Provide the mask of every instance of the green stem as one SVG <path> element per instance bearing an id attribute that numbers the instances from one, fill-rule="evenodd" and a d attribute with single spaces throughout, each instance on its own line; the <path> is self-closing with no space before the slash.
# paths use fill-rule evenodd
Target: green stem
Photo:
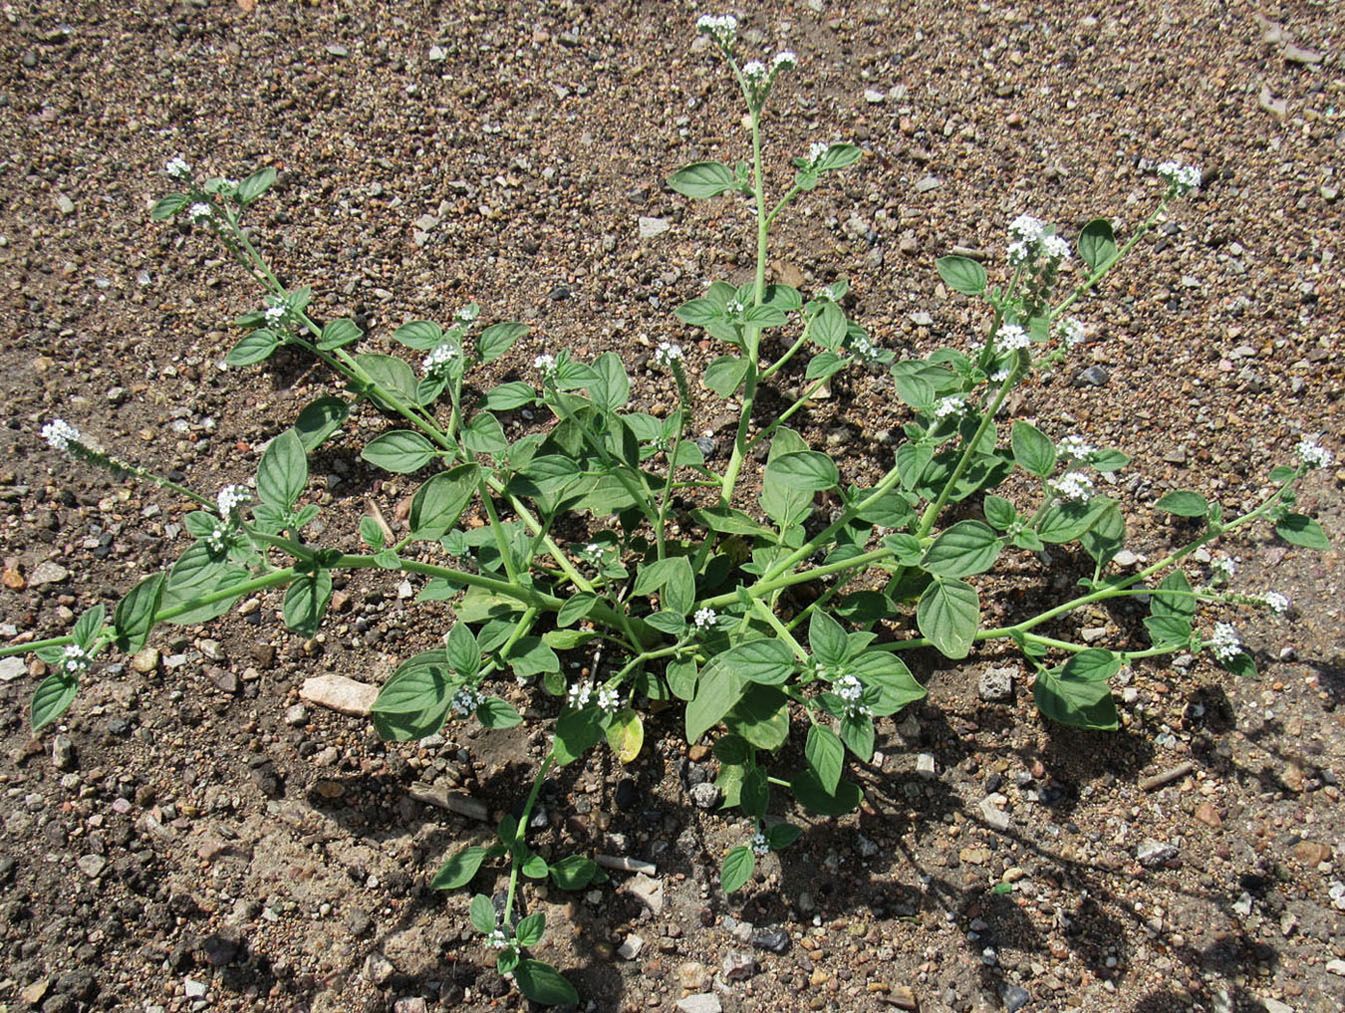
<path id="1" fill-rule="evenodd" d="M 510 881 L 504 911 L 503 925 L 509 926 L 512 922 L 511 918 L 520 869 L 520 865 L 514 853 L 524 845 L 528 823 L 546 776 L 555 760 L 554 748 L 548 754 L 536 776 L 515 831 L 515 837 L 510 848 Z"/>
<path id="2" fill-rule="evenodd" d="M 509 580 L 515 584 L 519 584 L 519 576 L 510 546 L 506 543 L 504 530 L 498 517 L 490 491 L 484 479 L 478 482 L 478 491 L 484 505 L 497 549 L 501 556 Z"/>
<path id="3" fill-rule="evenodd" d="M 807 651 L 799 644 L 790 631 L 775 614 L 760 598 L 753 598 L 753 607 L 757 614 L 767 622 L 776 632 L 778 637 L 788 645 L 800 662 L 806 662 L 808 658 Z"/>
<path id="4" fill-rule="evenodd" d="M 1050 311 L 1050 319 L 1053 320 L 1063 313 L 1103 279 L 1117 263 L 1123 259 L 1140 239 L 1151 229 L 1153 225 L 1166 209 L 1169 198 L 1164 197 L 1152 213 L 1146 218 L 1122 247 L 1104 263 L 1100 265 L 1057 307 Z"/>

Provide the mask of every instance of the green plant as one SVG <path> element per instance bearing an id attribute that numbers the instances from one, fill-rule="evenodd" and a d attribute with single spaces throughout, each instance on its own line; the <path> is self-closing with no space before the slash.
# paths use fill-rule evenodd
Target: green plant
<path id="1" fill-rule="evenodd" d="M 1169 493 L 1156 505 L 1200 528 L 1190 541 L 1132 574 L 1112 565 L 1128 533 L 1119 501 L 1097 493 L 1093 474 L 1123 469 L 1128 457 L 1071 434 L 1057 441 L 1032 424 L 997 422 L 1010 391 L 1031 373 L 1060 364 L 1083 332 L 1065 313 L 1093 290 L 1177 198 L 1199 185 L 1199 172 L 1173 163 L 1157 167 L 1165 192 L 1121 247 L 1105 219 L 1087 223 L 1076 241 L 1083 279 L 1061 290 L 1069 246 L 1052 228 L 1024 215 L 1011 224 L 1007 281 L 995 288 L 977 261 L 945 256 L 935 266 L 947 286 L 986 302 L 989 320 L 983 344 L 899 361 L 846 316 L 844 282 L 806 296 L 765 276 L 771 228 L 793 202 L 863 155 L 854 144 L 818 144 L 793 161 L 793 184 L 768 201 L 761 118 L 778 76 L 794 65 L 793 54 L 739 64 L 735 20 L 722 16 L 699 21 L 730 68 L 750 114 L 750 161 L 693 163 L 669 178 L 671 189 L 696 200 L 736 194 L 751 201 L 757 253 L 755 279 L 742 287 L 717 281 L 675 313 L 724 347 L 700 379 L 719 399 L 739 401 L 738 423 L 722 469 L 689 434 L 693 396 L 680 347 L 664 342 L 654 359 L 676 382 L 679 406 L 664 418 L 628 409 L 631 379 L 616 354 L 581 363 L 562 351 L 473 397 L 467 377 L 508 354 L 528 328 L 510 320 L 479 328 L 480 308 L 468 305 L 447 324 L 413 319 L 391 337 L 423 358 L 419 374 L 403 357 L 355 349 L 364 336 L 354 320 L 314 321 L 309 290 L 282 287 L 242 223 L 246 210 L 275 184 L 275 170 L 199 182 L 179 158 L 167 170 L 184 188 L 156 204 L 154 219 L 182 218 L 218 239 L 266 293 L 266 305 L 236 321 L 245 332 L 226 359 L 241 368 L 293 347 L 326 363 L 346 387 L 311 404 L 265 449 L 252 487 L 228 486 L 212 499 L 114 459 L 59 419 L 43 431 L 54 447 L 161 482 L 198 504 L 183 522 L 194 541 L 170 570 L 141 580 L 108 615 L 100 604 L 84 612 L 70 635 L 0 651 L 33 650 L 52 669 L 32 699 L 35 730 L 60 718 L 101 650 L 139 651 L 159 622 L 200 623 L 220 616 L 244 596 L 282 587 L 287 627 L 308 636 L 324 621 L 335 571 L 379 569 L 427 577 L 420 600 L 452 600 L 456 620 L 440 647 L 405 660 L 381 689 L 372 720 L 385 739 L 420 740 L 454 718 L 474 717 L 488 729 L 519 724 L 520 712 L 489 689 L 499 675 L 534 682 L 555 702 L 554 740 L 518 819 L 505 818 L 493 844 L 457 851 L 433 879 L 443 889 L 468 887 L 486 862 L 506 861 L 510 881 L 502 912 L 483 893 L 472 896 L 470 917 L 527 996 L 542 1002 L 573 1001 L 574 989 L 553 967 L 526 955 L 543 937 L 542 916 L 516 917 L 520 880 L 548 878 L 564 890 L 587 887 L 601 872 L 582 855 L 549 862 L 527 847 L 526 830 L 544 778 L 605 740 L 624 763 L 639 756 L 646 702 L 678 702 L 690 743 L 715 730 L 723 803 L 752 819 L 752 836 L 723 859 L 720 884 L 730 893 L 746 884 L 760 855 L 789 846 L 802 828 L 770 817 L 773 789 L 787 789 L 806 811 L 829 817 L 855 810 L 862 797 L 846 759 L 872 759 L 876 719 L 894 714 L 926 693 L 899 654 L 923 646 L 960 660 L 982 641 L 1012 640 L 1033 670 L 1036 706 L 1051 720 L 1092 729 L 1117 727 L 1108 680 L 1132 660 L 1207 646 L 1233 672 L 1255 673 L 1231 625 L 1200 626 L 1201 603 L 1288 605 L 1281 595 L 1238 595 L 1226 589 L 1226 566 L 1197 587 L 1181 566 L 1203 545 L 1265 519 L 1290 543 L 1320 550 L 1327 543 L 1316 522 L 1292 511 L 1296 483 L 1331 457 L 1310 439 L 1297 446 L 1298 464 L 1273 471 L 1262 504 L 1235 519 L 1195 492 Z M 408 534 L 398 540 L 373 516 L 361 520 L 362 553 L 310 545 L 303 534 L 321 510 L 306 499 L 308 457 L 360 409 L 395 421 L 360 451 L 369 464 L 400 475 L 432 470 L 411 499 Z M 870 486 L 847 483 L 837 463 L 786 425 L 824 384 L 845 369 L 883 370 L 910 414 L 889 470 Z M 1038 553 L 1049 545 L 1077 545 L 1094 564 L 1074 597 L 1008 626 L 982 625 L 982 588 L 969 579 L 989 572 L 1005 553 Z M 1148 596 L 1148 646 L 1106 650 L 1039 633 L 1042 626 L 1110 598 Z M 803 373 L 804 393 L 754 432 L 760 386 L 788 370 Z M 591 680 L 566 678 L 562 654 L 601 647 L 609 666 Z M 501 414 L 544 408 L 553 421 L 510 441 Z M 799 731 L 804 765 L 779 771 L 772 757 Z M 580 518 L 587 535 L 567 544 L 554 535 L 560 520 Z M 993 492 L 1016 472 L 1015 501 Z M 757 449 L 767 449 L 763 466 L 743 480 Z M 473 510 L 486 522 L 472 529 L 458 522 Z M 897 635 L 911 618 L 920 636 Z"/>

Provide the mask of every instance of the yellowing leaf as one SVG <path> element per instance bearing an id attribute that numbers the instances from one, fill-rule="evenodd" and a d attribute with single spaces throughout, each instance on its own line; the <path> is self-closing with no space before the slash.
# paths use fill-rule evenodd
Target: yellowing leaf
<path id="1" fill-rule="evenodd" d="M 621 763 L 628 764 L 637 757 L 642 747 L 644 735 L 642 719 L 633 709 L 626 707 L 616 714 L 606 732 L 607 741 Z"/>

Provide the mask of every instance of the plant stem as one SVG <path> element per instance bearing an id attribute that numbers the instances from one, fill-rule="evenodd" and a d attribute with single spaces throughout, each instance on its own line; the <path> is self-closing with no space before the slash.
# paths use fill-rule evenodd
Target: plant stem
<path id="1" fill-rule="evenodd" d="M 510 848 L 510 881 L 504 909 L 503 925 L 510 926 L 520 867 L 515 852 L 524 845 L 528 822 L 546 776 L 555 759 L 554 748 L 547 756 L 537 774 L 517 825 L 513 844 Z"/>

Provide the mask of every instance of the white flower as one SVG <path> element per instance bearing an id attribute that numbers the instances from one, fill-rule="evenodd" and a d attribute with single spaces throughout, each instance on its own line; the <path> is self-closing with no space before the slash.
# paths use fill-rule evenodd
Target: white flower
<path id="1" fill-rule="evenodd" d="M 273 326 L 279 324 L 284 318 L 287 311 L 285 305 L 273 305 L 265 310 L 264 315 L 266 323 Z"/>
<path id="2" fill-rule="evenodd" d="M 1295 446 L 1294 452 L 1301 462 L 1310 469 L 1330 467 L 1334 459 L 1333 455 L 1319 444 L 1316 436 L 1306 437 Z"/>
<path id="3" fill-rule="evenodd" d="M 217 496 L 217 509 L 222 518 L 229 519 L 239 507 L 253 498 L 252 494 L 244 485 L 232 484 L 222 488 Z"/>
<path id="4" fill-rule="evenodd" d="M 227 547 L 227 539 L 225 531 L 219 528 L 214 528 L 203 537 L 202 540 L 212 554 L 218 554 L 223 552 Z"/>
<path id="5" fill-rule="evenodd" d="M 964 408 L 964 402 L 962 397 L 958 395 L 952 395 L 940 399 L 935 406 L 934 415 L 937 420 L 962 412 Z"/>
<path id="6" fill-rule="evenodd" d="M 1073 502 L 1087 502 L 1094 495 L 1094 484 L 1090 477 L 1081 472 L 1074 471 L 1067 473 L 1057 480 L 1047 483 L 1048 490 L 1055 496 L 1060 499 Z"/>
<path id="7" fill-rule="evenodd" d="M 445 342 L 432 350 L 425 358 L 422 365 L 425 375 L 430 376 L 449 364 L 461 354 L 459 349 L 450 342 Z"/>
<path id="8" fill-rule="evenodd" d="M 1210 568 L 1214 576 L 1223 580 L 1227 580 L 1233 576 L 1236 570 L 1236 562 L 1233 558 L 1226 556 L 1222 556 L 1211 561 Z"/>
<path id="9" fill-rule="evenodd" d="M 602 554 L 603 548 L 601 544 L 594 542 L 589 542 L 584 549 L 584 553 L 591 556 L 599 556 Z"/>
<path id="10" fill-rule="evenodd" d="M 577 709 L 585 707 L 593 696 L 593 687 L 591 682 L 584 680 L 570 687 L 568 691 L 567 698 L 570 705 Z"/>
<path id="11" fill-rule="evenodd" d="M 502 949 L 508 946 L 509 942 L 507 937 L 502 928 L 496 928 L 486 935 L 486 943 L 491 947 L 497 949 Z"/>
<path id="12" fill-rule="evenodd" d="M 1010 368 L 1002 368 L 991 374 L 988 379 L 994 383 L 1001 383 L 1007 380 L 1011 374 Z"/>
<path id="13" fill-rule="evenodd" d="M 620 699 L 618 691 L 614 688 L 604 686 L 598 690 L 597 697 L 597 706 L 602 710 L 608 713 L 613 713 L 620 707 Z"/>
<path id="14" fill-rule="evenodd" d="M 76 644 L 65 645 L 62 661 L 62 667 L 67 674 L 78 677 L 90 668 L 90 656 L 82 647 Z"/>
<path id="15" fill-rule="evenodd" d="M 772 60 L 771 69 L 772 76 L 781 69 L 794 69 L 797 65 L 797 57 L 793 51 L 785 50 L 776 53 Z"/>
<path id="16" fill-rule="evenodd" d="M 699 32 L 712 35 L 720 45 L 726 47 L 731 45 L 735 38 L 738 25 L 737 19 L 732 15 L 702 15 L 697 19 L 696 26 Z"/>
<path id="17" fill-rule="evenodd" d="M 47 424 L 41 430 L 42 435 L 52 449 L 59 451 L 66 451 L 72 443 L 78 445 L 83 443 L 82 435 L 78 429 L 64 420 L 58 418 Z"/>
<path id="18" fill-rule="evenodd" d="M 1086 338 L 1086 331 L 1083 324 L 1075 318 L 1067 318 L 1062 324 L 1060 330 L 1065 341 L 1068 346 L 1074 346 L 1083 342 Z"/>
<path id="19" fill-rule="evenodd" d="M 213 218 L 214 211 L 209 204 L 202 202 L 192 203 L 188 210 L 189 217 L 194 222 L 198 222 L 207 221 Z"/>
<path id="20" fill-rule="evenodd" d="M 480 307 L 476 304 L 469 304 L 455 312 L 454 319 L 462 323 L 469 323 L 477 319 L 480 312 Z"/>
<path id="21" fill-rule="evenodd" d="M 656 363 L 663 366 L 669 366 L 672 362 L 682 359 L 684 354 L 680 345 L 664 341 L 659 344 L 654 356 Z"/>
<path id="22" fill-rule="evenodd" d="M 171 159 L 167 163 L 164 171 L 171 177 L 184 180 L 191 178 L 191 170 L 189 165 L 180 156 L 176 156 Z"/>
<path id="23" fill-rule="evenodd" d="M 1060 262 L 1068 259 L 1070 255 L 1070 248 L 1068 243 L 1061 237 L 1054 235 L 1044 237 L 1041 241 L 1041 245 L 1047 257 L 1054 262 Z"/>
<path id="24" fill-rule="evenodd" d="M 456 691 L 451 699 L 451 708 L 454 713 L 463 716 L 467 716 L 473 714 L 484 700 L 483 696 L 475 689 L 468 687 L 461 687 Z"/>
<path id="25" fill-rule="evenodd" d="M 1215 657 L 1223 661 L 1229 661 L 1236 657 L 1241 651 L 1241 642 L 1236 630 L 1231 624 L 1220 622 L 1215 624 L 1210 641 L 1208 645 Z"/>
<path id="26" fill-rule="evenodd" d="M 693 617 L 693 622 L 698 629 L 704 629 L 712 625 L 715 621 L 717 617 L 715 610 L 707 607 L 702 607 L 696 611 Z"/>
<path id="27" fill-rule="evenodd" d="M 832 685 L 832 690 L 845 704 L 848 716 L 853 717 L 869 716 L 871 712 L 869 708 L 862 703 L 864 687 L 860 680 L 852 675 L 846 674 L 835 680 Z"/>
<path id="28" fill-rule="evenodd" d="M 1202 176 L 1201 172 L 1197 167 L 1185 165 L 1174 161 L 1166 161 L 1156 165 L 1156 172 L 1168 185 L 1174 196 L 1183 196 L 1200 187 Z"/>
<path id="29" fill-rule="evenodd" d="M 755 84 L 759 84 L 765 80 L 767 76 L 767 69 L 761 61 L 752 60 L 742 66 L 742 73 L 744 77 L 750 83 Z"/>
<path id="30" fill-rule="evenodd" d="M 1022 241 L 1015 241 L 1010 244 L 1007 250 L 1007 260 L 1010 266 L 1016 267 L 1021 266 L 1031 261 L 1033 249 L 1032 244 Z"/>
<path id="31" fill-rule="evenodd" d="M 727 301 L 725 309 L 728 313 L 736 315 L 744 312 L 745 308 L 744 304 L 739 300 L 735 298 Z"/>
<path id="32" fill-rule="evenodd" d="M 1029 244 L 1040 242 L 1045 236 L 1045 225 L 1038 219 L 1032 216 L 1024 214 L 1019 216 L 1009 225 L 1008 230 L 1016 239 Z"/>
<path id="33" fill-rule="evenodd" d="M 1025 329 L 1015 324 L 1005 324 L 1000 327 L 995 337 L 996 346 L 1003 352 L 1011 352 L 1030 347 L 1031 340 Z"/>
<path id="34" fill-rule="evenodd" d="M 533 364 L 534 368 L 549 376 L 556 369 L 556 361 L 554 356 L 544 353 L 535 357 Z"/>
<path id="35" fill-rule="evenodd" d="M 1288 610 L 1290 605 L 1290 601 L 1288 597 L 1281 593 L 1273 591 L 1269 591 L 1262 594 L 1260 597 L 1261 602 L 1267 607 L 1271 609 L 1276 615 L 1284 615 Z"/>
<path id="36" fill-rule="evenodd" d="M 1096 452 L 1096 448 L 1089 444 L 1082 435 L 1072 434 L 1061 439 L 1057 446 L 1057 450 L 1062 457 L 1080 461 L 1085 460 L 1091 455 Z"/>
<path id="37" fill-rule="evenodd" d="M 770 847 L 767 839 L 762 832 L 756 830 L 749 845 L 756 856 L 763 856 L 769 853 Z"/>

